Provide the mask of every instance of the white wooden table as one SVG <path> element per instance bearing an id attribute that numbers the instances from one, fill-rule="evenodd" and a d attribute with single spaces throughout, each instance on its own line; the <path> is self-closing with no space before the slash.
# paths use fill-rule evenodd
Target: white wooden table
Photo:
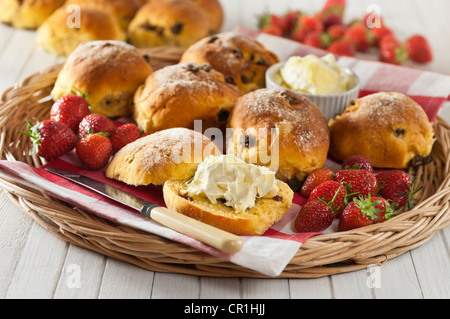
<path id="1" fill-rule="evenodd" d="M 151 272 L 69 244 L 49 233 L 19 210 L 7 197 L 4 192 L 0 192 L 0 298 L 75 298 L 100 299 L 113 298 L 176 299 L 181 298 L 246 299 L 251 298 L 282 299 L 315 298 L 359 298 L 363 299 L 382 298 L 450 298 L 450 228 L 440 231 L 426 244 L 387 262 L 380 269 L 375 269 L 378 281 L 369 280 L 375 273 L 369 269 L 317 279 L 250 279 L 242 278 L 226 279 Z M 447 15 L 450 10 L 450 2 L 446 0 L 392 0 L 348 0 L 347 19 L 361 17 L 369 4 L 379 4 L 387 24 L 394 28 L 399 35 L 404 37 L 415 32 L 424 33 L 430 40 L 435 52 L 435 61 L 422 68 L 450 74 L 450 22 Z M 35 44 L 35 32 L 13 29 L 0 24 L 0 92 L 20 79 L 62 60 L 45 52 Z M 227 15 L 223 30 L 231 30 L 238 25 L 256 27 L 255 16 L 267 9 L 281 14 L 289 8 L 299 8 L 307 12 L 316 12 L 324 1 L 296 0 L 222 0 Z M 450 109 L 447 105 L 440 113 L 450 123 Z M 80 282 L 72 280 L 75 273 L 81 274 Z"/>

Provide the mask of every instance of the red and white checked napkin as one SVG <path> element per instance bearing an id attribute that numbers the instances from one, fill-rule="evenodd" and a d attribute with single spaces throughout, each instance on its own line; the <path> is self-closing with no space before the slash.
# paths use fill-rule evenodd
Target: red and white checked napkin
<path id="1" fill-rule="evenodd" d="M 280 274 L 304 242 L 319 233 L 298 234 L 293 231 L 293 223 L 301 207 L 307 200 L 296 193 L 293 205 L 284 219 L 270 228 L 263 236 L 245 237 L 243 250 L 234 254 L 224 253 L 191 238 L 163 226 L 140 215 L 139 213 L 87 189 L 47 172 L 42 168 L 33 168 L 23 163 L 2 160 L 0 164 L 0 171 L 31 186 L 101 217 L 122 224 L 146 231 L 177 242 L 185 244 L 222 259 L 269 276 L 276 277 Z M 377 62 L 345 57 L 338 59 L 339 63 L 354 70 L 362 80 L 361 96 L 380 91 L 395 91 L 407 94 L 423 106 L 431 121 L 435 119 L 442 104 L 450 98 L 450 76 L 406 67 L 389 65 Z M 132 187 L 105 177 L 103 171 L 91 171 L 83 168 L 73 151 L 46 165 L 82 174 L 120 188 L 154 203 L 164 206 L 161 188 L 152 186 Z M 238 27 L 235 31 L 253 36 L 284 60 L 293 55 L 317 54 L 322 56 L 326 52 L 289 40 L 264 34 Z M 325 233 L 335 232 L 337 223 L 334 223 Z M 328 165 L 339 169 L 339 164 L 329 161 Z"/>

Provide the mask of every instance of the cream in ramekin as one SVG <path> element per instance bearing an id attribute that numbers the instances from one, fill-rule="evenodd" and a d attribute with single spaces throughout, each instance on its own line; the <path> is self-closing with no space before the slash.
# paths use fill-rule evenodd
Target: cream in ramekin
<path id="1" fill-rule="evenodd" d="M 358 76 L 349 69 L 339 66 L 336 62 L 334 55 L 329 54 L 321 58 L 311 55 L 303 57 L 291 57 L 285 62 L 278 63 L 269 68 L 266 74 L 266 86 L 269 88 L 277 88 L 288 89 L 292 92 L 306 96 L 310 99 L 320 108 L 327 120 L 331 119 L 342 112 L 354 99 L 358 98 L 360 89 Z"/>

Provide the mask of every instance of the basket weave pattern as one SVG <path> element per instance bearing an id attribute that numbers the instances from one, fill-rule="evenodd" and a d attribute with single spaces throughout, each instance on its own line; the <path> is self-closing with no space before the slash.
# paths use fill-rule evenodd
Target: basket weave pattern
<path id="1" fill-rule="evenodd" d="M 423 189 L 417 196 L 417 204 L 411 211 L 405 212 L 387 222 L 350 231 L 317 236 L 310 239 L 302 246 L 280 276 L 280 278 L 313 278 L 362 269 L 373 264 L 380 264 L 419 246 L 431 239 L 435 232 L 450 225 L 450 127 L 438 117 L 434 126 L 437 141 L 433 150 L 434 162 L 426 166 L 410 169 L 409 172 Z M 19 183 L 4 176 L 0 176 L 0 185 L 6 192 L 9 198 L 24 212 L 49 231 L 68 242 L 119 260 L 153 271 L 222 277 L 251 277 L 260 278 L 265 276 L 253 271 L 219 259 L 184 245 L 173 242 L 152 234 L 121 225 L 116 225 Z M 0 159 L 23 162 L 36 168 L 46 163 L 44 159 L 32 155 L 29 139 L 17 131 L 26 129 L 25 119 L 33 121 L 47 119 L 52 102 L 49 96 L 62 65 L 57 65 L 25 78 L 4 92 L 0 98 Z M 156 48 L 145 52 L 150 58 L 154 70 L 177 62 L 180 56 L 180 50 L 168 48 Z"/>

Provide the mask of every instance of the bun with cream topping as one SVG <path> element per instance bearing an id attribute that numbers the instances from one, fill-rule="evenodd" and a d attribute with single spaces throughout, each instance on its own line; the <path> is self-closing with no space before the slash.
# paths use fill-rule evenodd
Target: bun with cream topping
<path id="1" fill-rule="evenodd" d="M 170 180 L 165 183 L 163 189 L 164 199 L 168 208 L 179 212 L 190 217 L 237 235 L 254 236 L 262 235 L 275 223 L 281 220 L 291 207 L 293 198 L 293 192 L 288 185 L 276 179 L 275 174 L 266 168 L 246 163 L 230 155 L 211 157 L 206 158 L 204 162 L 200 164 L 192 180 Z"/>

